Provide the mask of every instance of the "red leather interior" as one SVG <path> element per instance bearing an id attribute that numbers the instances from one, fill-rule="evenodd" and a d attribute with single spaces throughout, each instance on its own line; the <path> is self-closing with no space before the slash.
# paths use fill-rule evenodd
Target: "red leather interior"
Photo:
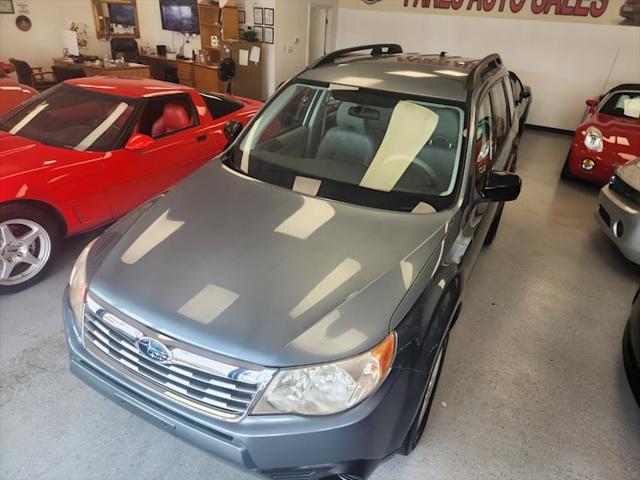
<path id="1" fill-rule="evenodd" d="M 184 129 L 192 124 L 191 118 L 187 110 L 183 105 L 175 103 L 167 103 L 164 107 L 162 116 L 157 120 L 154 123 L 152 127 L 152 137 L 156 137 L 178 130 Z"/>

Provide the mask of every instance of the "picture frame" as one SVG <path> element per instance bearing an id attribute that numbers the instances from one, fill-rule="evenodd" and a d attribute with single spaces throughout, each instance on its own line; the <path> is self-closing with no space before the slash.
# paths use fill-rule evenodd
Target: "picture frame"
<path id="1" fill-rule="evenodd" d="M 254 30 L 256 33 L 257 41 L 262 43 L 263 42 L 264 34 L 264 27 L 260 26 L 254 26 Z"/>
<path id="2" fill-rule="evenodd" d="M 273 44 L 274 42 L 274 28 L 270 27 L 264 27 L 264 36 L 263 43 L 269 44 Z"/>
<path id="3" fill-rule="evenodd" d="M 15 14 L 15 12 L 12 0 L 0 0 L 0 14 Z"/>
<path id="4" fill-rule="evenodd" d="M 270 26 L 274 26 L 274 9 L 272 8 L 264 8 L 264 25 Z"/>
<path id="5" fill-rule="evenodd" d="M 245 24 L 246 22 L 246 11 L 242 9 L 240 9 L 238 10 L 239 16 L 239 23 L 241 24 Z"/>
<path id="6" fill-rule="evenodd" d="M 254 24 L 257 25 L 262 25 L 264 20 L 263 17 L 264 9 L 261 7 L 254 7 L 253 11 L 254 15 Z"/>

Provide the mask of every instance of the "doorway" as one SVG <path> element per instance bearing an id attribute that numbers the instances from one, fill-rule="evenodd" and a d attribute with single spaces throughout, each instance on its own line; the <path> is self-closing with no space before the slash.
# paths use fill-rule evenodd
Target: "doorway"
<path id="1" fill-rule="evenodd" d="M 332 9 L 322 6 L 310 5 L 309 22 L 308 58 L 307 63 L 310 64 L 327 53 Z"/>

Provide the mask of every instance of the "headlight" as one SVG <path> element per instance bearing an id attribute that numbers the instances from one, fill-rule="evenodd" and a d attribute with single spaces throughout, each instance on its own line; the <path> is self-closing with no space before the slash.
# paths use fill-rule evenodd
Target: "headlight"
<path id="1" fill-rule="evenodd" d="M 391 368 L 396 351 L 396 335 L 394 331 L 382 342 L 370 351 L 349 359 L 337 362 L 292 369 L 283 369 L 277 372 L 253 412 L 257 414 L 280 413 L 290 413 L 308 415 L 327 415 L 347 410 L 373 394 L 385 379 Z"/>
<path id="2" fill-rule="evenodd" d="M 588 127 L 585 134 L 584 144 L 589 150 L 597 152 L 603 152 L 603 138 L 602 134 L 598 128 L 594 127 Z"/>
<path id="3" fill-rule="evenodd" d="M 86 270 L 86 265 L 88 254 L 96 239 L 91 242 L 86 246 L 77 259 L 72 270 L 69 282 L 69 299 L 71 308 L 74 316 L 74 320 L 78 333 L 81 333 L 83 320 L 84 306 L 86 298 L 87 285 Z"/>

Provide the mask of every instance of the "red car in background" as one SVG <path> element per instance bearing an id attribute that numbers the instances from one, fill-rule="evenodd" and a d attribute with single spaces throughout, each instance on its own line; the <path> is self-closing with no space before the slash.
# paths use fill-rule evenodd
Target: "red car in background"
<path id="1" fill-rule="evenodd" d="M 188 87 L 147 79 L 90 77 L 66 81 L 40 94 L 0 119 L 0 294 L 16 291 L 38 281 L 52 264 L 61 239 L 90 230 L 119 218 L 147 200 L 168 189 L 222 151 L 227 144 L 223 128 L 230 119 L 245 125 L 261 106 L 260 102 L 237 97 L 202 93 Z"/>
<path id="2" fill-rule="evenodd" d="M 617 167 L 635 158 L 640 150 L 640 84 L 623 84 L 612 89 L 604 95 L 586 101 L 587 109 L 584 120 L 576 130 L 573 142 L 561 173 L 563 179 L 577 179 L 602 185 L 608 182 Z"/>
<path id="3" fill-rule="evenodd" d="M 1 67 L 0 70 L 0 115 L 3 115 L 17 105 L 39 93 L 36 90 L 28 86 L 19 84 L 18 82 L 5 75 Z"/>

